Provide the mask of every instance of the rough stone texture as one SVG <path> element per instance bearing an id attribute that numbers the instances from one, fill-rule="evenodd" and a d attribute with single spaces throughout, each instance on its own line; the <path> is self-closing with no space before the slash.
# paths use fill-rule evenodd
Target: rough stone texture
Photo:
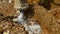
<path id="1" fill-rule="evenodd" d="M 37 4 L 38 4 L 40 0 L 27 0 L 28 4 L 33 5 L 35 1 Z"/>
<path id="2" fill-rule="evenodd" d="M 60 4 L 60 0 L 54 0 L 55 5 L 56 4 Z"/>
<path id="3" fill-rule="evenodd" d="M 20 26 L 16 25 L 18 26 L 13 26 L 11 30 L 11 34 L 26 34 L 26 33 L 23 26 Z"/>
<path id="4" fill-rule="evenodd" d="M 29 20 L 28 19 L 27 24 L 24 24 L 25 30 L 28 31 L 29 34 L 41 34 L 42 30 L 41 26 L 38 24 L 39 23 L 34 20 Z"/>
<path id="5" fill-rule="evenodd" d="M 57 33 L 59 34 L 60 32 L 59 32 L 60 30 L 59 31 L 60 27 L 59 28 L 60 24 L 59 26 L 60 18 L 60 8 L 53 8 L 55 9 L 51 9 L 49 12 L 53 15 L 54 20 L 53 18 L 53 30 L 54 28 L 53 32 L 54 34 L 58 34 Z M 54 32 L 55 32 L 56 33 L 54 33 Z"/>
<path id="6" fill-rule="evenodd" d="M 14 2 L 10 3 L 7 1 L 6 0 L 3 4 L 3 2 L 5 0 L 1 1 L 0 10 L 0 14 L 3 14 L 4 17 L 11 16 L 13 16 L 16 11 L 13 7 L 13 3 Z M 2 7 L 1 8 L 1 6 L 2 6 Z"/>
<path id="7" fill-rule="evenodd" d="M 49 34 L 48 31 L 47 27 L 48 28 L 49 28 L 49 24 L 51 21 L 52 15 L 49 13 L 47 11 L 44 7 L 37 5 L 35 6 L 34 7 L 34 11 L 36 12 L 35 15 L 30 19 L 36 19 L 34 20 L 38 21 L 41 26 L 43 31 L 42 30 L 42 34 Z"/>
<path id="8" fill-rule="evenodd" d="M 39 0 L 27 0 L 29 5 L 34 5 L 32 7 L 33 12 L 35 12 L 35 14 L 32 17 L 29 18 L 27 17 L 27 20 L 33 19 L 38 22 L 37 23 L 41 26 L 42 30 L 41 34 L 60 34 L 60 5 L 56 5 L 60 3 L 59 0 L 54 0 L 55 3 L 56 3 L 55 5 L 53 2 L 52 6 L 50 7 L 51 9 L 48 10 L 48 9 L 45 8 L 48 7 L 51 5 L 47 6 L 49 3 L 47 3 L 47 5 L 46 5 L 43 3 L 45 5 L 45 7 L 41 5 L 41 6 L 37 4 L 39 3 Z M 17 12 L 17 10 L 14 9 L 14 2 L 13 1 L 10 3 L 8 1 L 5 0 L 0 0 L 0 34 L 8 34 L 9 32 L 11 34 L 13 33 L 13 34 L 19 34 L 20 32 L 21 34 L 28 34 L 28 32 L 25 30 L 25 27 L 19 24 L 18 24 L 15 22 L 12 21 L 13 16 L 19 13 Z M 28 14 L 27 15 L 29 15 L 29 13 L 28 12 L 30 12 L 30 11 L 27 11 Z M 30 23 L 27 24 L 32 25 Z M 48 2 L 48 0 L 46 0 Z M 1 1 L 3 1 L 1 2 Z M 53 0 L 52 1 L 53 1 Z M 44 1 L 45 2 L 45 1 Z M 56 1 L 56 2 L 55 1 Z M 30 7 L 29 8 L 30 8 Z M 26 12 L 25 13 L 26 13 Z"/>
<path id="9" fill-rule="evenodd" d="M 53 3 L 51 3 L 51 8 L 49 9 L 59 8 L 60 6 L 60 5 L 57 5 Z"/>

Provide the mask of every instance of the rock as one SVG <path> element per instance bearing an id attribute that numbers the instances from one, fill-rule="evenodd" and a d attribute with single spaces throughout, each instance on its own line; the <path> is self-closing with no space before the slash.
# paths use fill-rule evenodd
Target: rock
<path id="1" fill-rule="evenodd" d="M 56 4 L 60 4 L 60 0 L 54 0 L 55 5 Z"/>
<path id="2" fill-rule="evenodd" d="M 12 25 L 12 23 L 8 21 L 2 21 L 0 24 L 0 28 L 1 30 L 10 29 Z"/>
<path id="3" fill-rule="evenodd" d="M 24 13 L 22 10 L 20 13 L 19 11 L 19 14 L 17 18 L 13 18 L 13 22 L 18 22 L 19 24 L 23 24 L 25 20 L 23 19 L 25 19 L 24 16 L 25 18 Z"/>
<path id="4" fill-rule="evenodd" d="M 55 8 L 48 11 L 49 12 L 53 15 L 52 19 L 53 17 L 52 24 L 50 31 L 52 31 L 53 34 L 55 34 L 59 33 L 60 29 L 59 31 L 60 27 L 59 28 L 60 24 L 59 26 L 60 19 L 60 8 Z"/>
<path id="5" fill-rule="evenodd" d="M 33 5 L 34 5 L 34 3 L 35 1 L 37 5 L 38 4 L 40 0 L 27 0 L 28 4 Z"/>
<path id="6" fill-rule="evenodd" d="M 60 5 L 58 5 L 53 3 L 52 2 L 51 7 L 50 9 L 59 8 L 60 8 Z"/>
<path id="7" fill-rule="evenodd" d="M 0 12 L 0 14 L 3 14 L 3 17 L 13 16 L 16 11 L 13 7 L 13 2 L 9 3 L 7 0 L 3 0 L 2 2 L 1 0 Z"/>
<path id="8" fill-rule="evenodd" d="M 25 30 L 30 34 L 40 34 L 42 31 L 41 27 L 38 23 L 33 20 L 29 20 L 25 25 L 24 23 Z"/>
<path id="9" fill-rule="evenodd" d="M 26 31 L 25 31 L 23 26 L 17 25 L 16 25 L 12 27 L 10 34 L 26 34 Z"/>
<path id="10" fill-rule="evenodd" d="M 10 30 L 4 30 L 3 34 L 10 34 Z"/>

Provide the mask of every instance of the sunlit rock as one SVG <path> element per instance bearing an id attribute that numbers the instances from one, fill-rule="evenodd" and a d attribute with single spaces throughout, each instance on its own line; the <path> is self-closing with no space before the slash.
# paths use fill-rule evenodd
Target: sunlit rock
<path id="1" fill-rule="evenodd" d="M 37 22 L 33 21 L 28 21 L 28 23 L 24 25 L 24 26 L 26 30 L 26 32 L 27 30 L 29 34 L 40 34 L 42 31 L 41 27 Z"/>

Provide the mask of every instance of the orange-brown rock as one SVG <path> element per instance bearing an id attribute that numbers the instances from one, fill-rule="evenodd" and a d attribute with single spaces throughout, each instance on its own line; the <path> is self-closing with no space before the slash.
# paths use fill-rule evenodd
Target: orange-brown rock
<path id="1" fill-rule="evenodd" d="M 28 4 L 33 5 L 35 1 L 37 4 L 38 4 L 40 0 L 27 0 Z"/>
<path id="2" fill-rule="evenodd" d="M 56 4 L 60 4 L 60 0 L 54 0 L 55 5 Z"/>
<path id="3" fill-rule="evenodd" d="M 60 8 L 60 5 L 59 5 L 52 3 L 51 4 L 51 8 L 49 9 Z"/>
<path id="4" fill-rule="evenodd" d="M 16 11 L 13 7 L 14 3 L 13 5 L 13 1 L 12 3 L 8 3 L 6 0 L 3 4 L 3 2 L 5 0 L 1 1 L 0 12 L 1 15 L 2 13 L 4 17 L 11 16 L 13 16 Z"/>
<path id="5" fill-rule="evenodd" d="M 10 34 L 26 34 L 26 31 L 25 31 L 23 26 L 16 25 L 12 27 Z"/>

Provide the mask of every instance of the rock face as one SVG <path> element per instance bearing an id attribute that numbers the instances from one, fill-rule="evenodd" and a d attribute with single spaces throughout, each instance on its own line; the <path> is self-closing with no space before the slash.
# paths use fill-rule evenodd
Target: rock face
<path id="1" fill-rule="evenodd" d="M 35 10 L 35 15 L 31 18 L 29 19 L 36 19 L 34 20 L 38 21 L 42 28 L 42 34 L 47 34 L 45 33 L 49 34 L 47 28 L 51 27 L 49 26 L 52 20 L 52 15 L 46 11 L 49 11 L 47 10 L 43 7 L 38 5 L 35 5 L 33 8 L 34 12 Z"/>
<path id="2" fill-rule="evenodd" d="M 55 5 L 56 4 L 60 4 L 60 0 L 54 0 Z"/>
<path id="3" fill-rule="evenodd" d="M 0 0 L 0 34 L 60 34 L 60 0 Z"/>
<path id="4" fill-rule="evenodd" d="M 60 5 L 57 5 L 53 3 L 52 2 L 51 7 L 50 9 L 59 8 L 60 6 Z"/>
<path id="5" fill-rule="evenodd" d="M 3 0 L 1 1 L 0 10 L 0 14 L 3 14 L 4 17 L 10 16 L 15 15 L 13 14 L 17 11 L 13 8 L 13 2 L 9 3 L 7 0 Z"/>
<path id="6" fill-rule="evenodd" d="M 33 5 L 35 1 L 37 4 L 38 4 L 40 0 L 27 0 L 28 4 Z"/>
<path id="7" fill-rule="evenodd" d="M 51 9 L 49 12 L 53 15 L 53 21 L 52 19 L 53 23 L 52 21 L 53 25 L 52 27 L 54 28 L 52 28 L 53 34 L 58 34 L 57 33 L 59 34 L 59 30 L 60 32 L 59 28 L 60 24 L 59 26 L 60 16 L 60 8 L 53 8 L 55 9 Z M 53 29 L 54 29 L 54 30 L 53 31 Z M 54 33 L 54 32 L 55 32 L 56 33 Z"/>

